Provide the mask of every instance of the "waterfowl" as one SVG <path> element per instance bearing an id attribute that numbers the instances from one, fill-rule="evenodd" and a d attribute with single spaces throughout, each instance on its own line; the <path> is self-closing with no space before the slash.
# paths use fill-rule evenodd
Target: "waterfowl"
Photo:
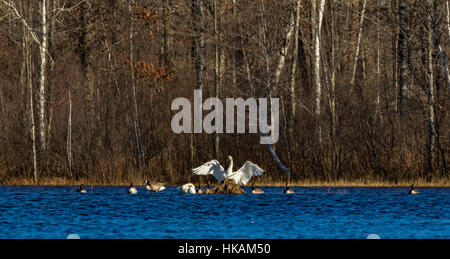
<path id="1" fill-rule="evenodd" d="M 411 194 L 419 194 L 419 192 L 415 187 L 414 189 L 414 184 L 412 184 L 410 189 L 408 193 Z"/>
<path id="2" fill-rule="evenodd" d="M 289 188 L 287 184 L 286 183 L 286 187 L 284 191 L 283 189 L 283 193 L 289 194 L 293 194 L 296 192 L 294 190 Z"/>
<path id="3" fill-rule="evenodd" d="M 198 188 L 197 194 L 211 194 L 211 191 L 209 183 L 207 186 L 208 187 L 202 188 L 200 184 Z"/>
<path id="4" fill-rule="evenodd" d="M 259 188 L 255 188 L 253 183 L 251 189 L 252 190 L 252 194 L 263 194 L 264 192 L 263 190 Z"/>
<path id="5" fill-rule="evenodd" d="M 210 187 L 209 181 L 206 189 L 205 191 L 204 189 L 204 194 L 211 194 L 212 193 L 212 189 Z"/>
<path id="6" fill-rule="evenodd" d="M 212 160 L 206 163 L 199 167 L 193 169 L 193 173 L 196 175 L 213 175 L 220 183 L 226 179 L 233 179 L 237 185 L 246 185 L 252 176 L 261 176 L 265 171 L 255 164 L 249 161 L 248 161 L 237 171 L 233 171 L 233 158 L 230 156 L 228 156 L 228 161 L 229 159 L 230 164 L 227 170 L 224 169 L 217 160 Z"/>
<path id="7" fill-rule="evenodd" d="M 196 194 L 196 190 L 194 185 L 192 183 L 188 183 L 181 186 L 181 193 L 188 194 Z"/>
<path id="8" fill-rule="evenodd" d="M 133 184 L 131 183 L 127 191 L 128 193 L 133 194 L 137 194 L 137 188 L 133 186 Z"/>
<path id="9" fill-rule="evenodd" d="M 76 190 L 77 192 L 82 193 L 87 193 L 87 190 L 86 190 L 84 185 L 82 185 L 84 184 L 80 185 L 79 189 Z"/>
<path id="10" fill-rule="evenodd" d="M 145 180 L 144 185 L 145 183 L 146 190 L 153 192 L 158 192 L 162 191 L 166 189 L 164 185 L 161 183 L 151 183 L 147 180 Z"/>

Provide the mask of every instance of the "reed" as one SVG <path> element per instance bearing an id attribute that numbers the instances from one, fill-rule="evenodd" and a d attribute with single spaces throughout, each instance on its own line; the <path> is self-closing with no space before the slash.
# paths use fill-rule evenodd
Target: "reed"
<path id="1" fill-rule="evenodd" d="M 418 179 L 409 181 L 405 180 L 394 182 L 395 181 L 372 180 L 367 179 L 349 180 L 326 181 L 314 180 L 300 180 L 292 181 L 288 186 L 301 187 L 384 187 L 408 187 L 412 184 L 418 187 L 450 187 L 450 177 L 445 178 L 433 179 L 429 182 L 423 179 Z M 0 181 L 0 185 L 9 186 L 78 186 L 82 184 L 89 186 L 128 186 L 131 182 L 138 186 L 143 185 L 143 181 L 140 177 L 135 175 L 134 177 L 128 177 L 122 180 L 118 179 L 106 182 L 100 180 L 84 178 L 79 180 L 61 177 L 53 177 L 41 178 L 38 183 L 34 183 L 33 178 L 13 178 L 6 180 Z M 262 179 L 255 181 L 255 186 L 262 186 L 267 187 L 271 186 L 276 187 L 284 187 L 286 183 L 285 181 L 275 181 Z M 183 184 L 178 181 L 173 182 L 164 182 L 168 186 L 177 186 Z M 196 181 L 192 182 L 197 185 L 198 185 Z M 211 187 L 215 186 L 211 183 Z M 206 186 L 203 183 L 202 186 Z"/>

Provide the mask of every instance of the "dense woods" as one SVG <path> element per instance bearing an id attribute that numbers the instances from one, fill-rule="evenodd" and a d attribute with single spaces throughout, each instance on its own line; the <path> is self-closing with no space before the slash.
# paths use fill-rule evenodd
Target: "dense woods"
<path id="1" fill-rule="evenodd" d="M 274 155 L 292 172 L 291 181 L 377 181 L 395 183 L 448 181 L 450 126 L 448 115 L 450 81 L 447 56 L 450 50 L 450 17 L 448 0 L 177 0 L 109 0 L 105 1 L 83 0 L 0 0 L 0 184 L 29 178 L 39 183 L 54 177 L 100 184 L 139 182 L 145 178 L 174 184 L 199 180 L 190 173 L 192 168 L 215 158 L 224 164 L 228 155 L 232 155 L 238 165 L 250 159 L 267 171 L 255 181 L 270 183 L 286 181 L 287 177 Z M 202 89 L 204 98 L 272 97 L 280 99 L 280 139 L 271 152 L 267 146 L 259 144 L 260 134 L 174 134 L 171 129 L 171 101 L 178 97 L 193 99 L 194 89 Z"/>

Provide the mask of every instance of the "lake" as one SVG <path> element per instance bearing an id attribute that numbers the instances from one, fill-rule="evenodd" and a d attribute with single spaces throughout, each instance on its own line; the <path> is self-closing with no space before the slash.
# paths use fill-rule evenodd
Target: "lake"
<path id="1" fill-rule="evenodd" d="M 450 188 L 419 188 L 420 195 L 407 195 L 408 188 L 293 188 L 298 193 L 289 195 L 281 193 L 283 188 L 266 187 L 264 195 L 179 195 L 176 187 L 169 187 L 161 193 L 149 193 L 142 187 L 138 187 L 139 193 L 135 195 L 126 194 L 126 187 L 87 187 L 89 193 L 81 194 L 76 192 L 77 187 L 0 187 L 0 238 L 49 238 L 64 239 L 73 233 L 83 239 L 106 238 L 124 238 L 128 239 L 143 238 L 155 239 L 164 238 L 204 238 L 208 239 L 223 238 L 268 239 L 291 238 L 351 238 L 364 239 L 373 233 L 384 239 L 411 238 L 450 238 Z M 245 187 L 248 193 L 251 188 Z"/>

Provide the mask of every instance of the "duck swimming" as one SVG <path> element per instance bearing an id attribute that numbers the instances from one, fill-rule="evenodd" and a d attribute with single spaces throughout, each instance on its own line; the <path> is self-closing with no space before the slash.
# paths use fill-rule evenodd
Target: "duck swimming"
<path id="1" fill-rule="evenodd" d="M 196 190 L 194 185 L 192 183 L 188 183 L 181 186 L 181 193 L 184 194 L 196 194 Z"/>
<path id="2" fill-rule="evenodd" d="M 82 183 L 79 188 L 79 189 L 76 190 L 77 192 L 82 193 L 87 193 L 87 190 L 86 190 L 84 185 Z"/>
<path id="3" fill-rule="evenodd" d="M 283 190 L 283 193 L 289 194 L 293 194 L 296 192 L 294 190 L 289 188 L 287 183 L 286 186 L 285 190 Z"/>
<path id="4" fill-rule="evenodd" d="M 146 190 L 153 192 L 158 192 L 162 191 L 166 189 L 164 185 L 161 183 L 151 183 L 147 180 L 145 180 L 144 185 L 145 183 Z"/>
<path id="5" fill-rule="evenodd" d="M 414 184 L 412 184 L 410 189 L 408 193 L 411 194 L 419 194 L 419 192 L 415 187 L 414 189 Z"/>
<path id="6" fill-rule="evenodd" d="M 251 187 L 252 193 L 253 194 L 264 194 L 264 191 L 263 190 L 259 188 L 255 188 L 253 183 Z"/>
<path id="7" fill-rule="evenodd" d="M 128 193 L 133 194 L 137 194 L 137 192 L 138 192 L 136 187 L 134 187 L 132 183 L 131 183 L 127 191 Z"/>

